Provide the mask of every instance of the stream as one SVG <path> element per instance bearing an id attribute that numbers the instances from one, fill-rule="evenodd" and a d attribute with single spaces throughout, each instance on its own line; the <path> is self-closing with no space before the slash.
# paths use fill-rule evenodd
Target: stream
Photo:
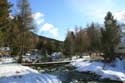
<path id="1" fill-rule="evenodd" d="M 62 66 L 51 68 L 46 68 L 45 71 L 40 72 L 42 73 L 46 73 L 57 76 L 62 82 L 63 83 L 108 83 L 106 82 L 111 83 L 122 83 L 124 82 L 110 80 L 108 79 L 103 79 L 103 80 L 99 78 L 100 77 L 94 74 L 95 73 L 87 72 L 77 72 L 74 67 L 73 67 L 69 64 L 67 65 Z"/>

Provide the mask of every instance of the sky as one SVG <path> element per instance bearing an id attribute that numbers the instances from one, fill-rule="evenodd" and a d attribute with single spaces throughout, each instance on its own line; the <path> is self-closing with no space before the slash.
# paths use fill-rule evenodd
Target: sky
<path id="1" fill-rule="evenodd" d="M 115 19 L 116 19 L 121 22 L 124 22 L 125 12 L 125 0 L 29 0 L 30 5 L 32 10 L 34 21 L 36 26 L 36 30 L 35 32 L 39 35 L 45 36 L 51 38 L 57 39 L 58 40 L 62 40 L 62 42 L 65 38 L 67 33 L 67 31 L 71 30 L 72 31 L 74 30 L 75 26 L 81 26 L 84 28 L 89 24 L 93 22 L 103 24 L 104 18 L 105 17 L 107 12 L 110 11 L 113 13 Z M 15 0 L 9 0 L 15 3 L 17 1 Z"/>

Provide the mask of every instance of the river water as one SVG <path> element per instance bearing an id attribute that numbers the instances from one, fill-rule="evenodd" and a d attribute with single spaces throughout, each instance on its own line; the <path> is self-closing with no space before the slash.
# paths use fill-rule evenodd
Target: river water
<path id="1" fill-rule="evenodd" d="M 114 81 L 107 79 L 102 80 L 98 77 L 100 76 L 95 75 L 94 73 L 86 72 L 87 73 L 84 72 L 80 73 L 82 72 L 77 72 L 74 67 L 73 67 L 70 65 L 63 65 L 65 66 L 61 66 L 52 68 L 46 68 L 44 72 L 40 72 L 42 73 L 46 73 L 50 74 L 55 75 L 63 82 L 61 83 L 122 83 L 124 82 Z"/>

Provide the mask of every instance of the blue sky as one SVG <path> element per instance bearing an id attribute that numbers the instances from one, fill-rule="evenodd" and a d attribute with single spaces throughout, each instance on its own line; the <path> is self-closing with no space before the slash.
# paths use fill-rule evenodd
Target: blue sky
<path id="1" fill-rule="evenodd" d="M 34 20 L 37 28 L 36 29 L 37 34 L 45 36 L 56 39 L 60 40 L 64 40 L 68 30 L 74 30 L 74 28 L 76 25 L 86 27 L 86 25 L 92 22 L 103 24 L 104 18 L 104 17 L 108 11 L 111 11 L 113 13 L 114 17 L 120 21 L 123 21 L 125 16 L 125 4 L 124 6 L 125 0 L 29 0 L 33 14 Z M 13 2 L 17 1 L 15 0 L 13 0 Z"/>

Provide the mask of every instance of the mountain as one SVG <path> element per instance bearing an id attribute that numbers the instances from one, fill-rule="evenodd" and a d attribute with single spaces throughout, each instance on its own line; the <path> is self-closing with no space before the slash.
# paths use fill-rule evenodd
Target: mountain
<path id="1" fill-rule="evenodd" d="M 61 41 L 54 39 L 42 36 L 40 36 L 38 35 L 33 33 L 35 37 L 37 40 L 36 48 L 40 50 L 42 53 L 46 53 L 46 51 L 49 55 L 50 54 L 54 52 L 58 52 L 63 50 L 63 41 Z"/>
<path id="2" fill-rule="evenodd" d="M 50 38 L 43 36 L 39 36 L 38 35 L 39 39 L 49 41 L 54 41 L 59 43 L 63 43 L 63 41 L 58 40 Z"/>

